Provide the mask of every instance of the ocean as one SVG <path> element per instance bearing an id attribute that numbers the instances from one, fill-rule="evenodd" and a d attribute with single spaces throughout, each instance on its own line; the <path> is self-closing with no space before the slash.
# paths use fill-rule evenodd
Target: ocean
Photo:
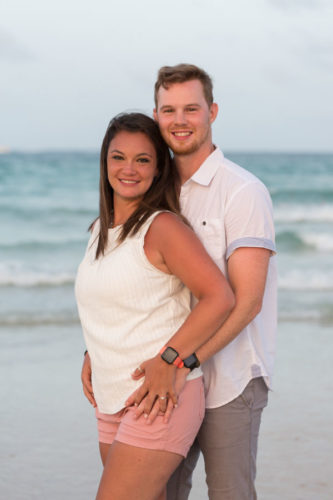
<path id="1" fill-rule="evenodd" d="M 93 498 L 100 470 L 92 410 L 81 395 L 80 369 L 84 347 L 74 299 L 73 286 L 77 267 L 83 255 L 88 237 L 87 228 L 98 214 L 98 191 L 99 161 L 97 153 L 41 152 L 0 154 L 0 338 L 1 342 L 0 365 L 2 408 L 0 418 L 3 434 L 0 455 L 0 496 L 10 500 L 47 498 L 54 500 L 67 498 L 83 500 Z M 269 406 L 264 412 L 258 460 L 258 498 L 273 500 L 305 500 L 333 498 L 333 482 L 326 465 L 333 461 L 331 424 L 333 415 L 331 399 L 332 385 L 331 361 L 333 353 L 333 154 L 229 153 L 227 157 L 251 171 L 265 183 L 271 194 L 274 206 L 279 275 L 279 334 L 275 386 Z M 207 499 L 202 461 L 194 478 L 193 500 Z"/>

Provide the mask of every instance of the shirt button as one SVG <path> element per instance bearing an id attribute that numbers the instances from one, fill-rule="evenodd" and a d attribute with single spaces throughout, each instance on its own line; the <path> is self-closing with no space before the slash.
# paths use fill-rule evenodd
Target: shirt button
<path id="1" fill-rule="evenodd" d="M 204 221 L 203 220 L 202 225 L 206 225 L 206 221 Z"/>

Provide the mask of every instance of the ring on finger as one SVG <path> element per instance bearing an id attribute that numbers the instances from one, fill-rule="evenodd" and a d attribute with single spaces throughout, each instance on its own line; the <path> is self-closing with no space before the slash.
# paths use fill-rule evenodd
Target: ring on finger
<path id="1" fill-rule="evenodd" d="M 168 397 L 165 396 L 159 396 L 159 399 L 164 400 Z"/>
<path id="2" fill-rule="evenodd" d="M 143 368 L 142 370 L 141 366 L 138 366 L 137 370 L 141 373 L 143 373 Z"/>

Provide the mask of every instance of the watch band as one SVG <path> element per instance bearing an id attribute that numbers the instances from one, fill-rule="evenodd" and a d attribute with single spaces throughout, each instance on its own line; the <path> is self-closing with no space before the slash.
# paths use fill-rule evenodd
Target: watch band
<path id="1" fill-rule="evenodd" d="M 174 365 L 178 368 L 182 368 L 184 366 L 184 362 L 183 361 L 179 356 L 178 352 L 176 350 L 169 346 L 164 346 L 160 351 L 161 356 L 163 360 L 169 364 L 173 364 Z"/>

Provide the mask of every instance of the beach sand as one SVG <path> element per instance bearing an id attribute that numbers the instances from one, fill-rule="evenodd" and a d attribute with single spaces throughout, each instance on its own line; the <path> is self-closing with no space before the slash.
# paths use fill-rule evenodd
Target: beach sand
<path id="1" fill-rule="evenodd" d="M 7 327 L 0 332 L 1 348 L 0 357 L 1 399 L 0 498 L 8 500 L 65 500 L 90 500 L 94 498 L 101 472 L 93 410 L 83 397 L 81 389 L 80 372 L 84 347 L 79 325 L 65 326 L 41 326 L 32 329 Z M 330 500 L 333 494 L 333 479 L 331 471 L 333 455 L 331 358 L 333 353 L 331 326 L 297 322 L 280 324 L 274 391 L 270 393 L 269 405 L 263 413 L 259 447 L 257 484 L 258 498 L 265 500 Z M 190 500 L 207 499 L 202 459 L 194 474 L 194 484 Z"/>

